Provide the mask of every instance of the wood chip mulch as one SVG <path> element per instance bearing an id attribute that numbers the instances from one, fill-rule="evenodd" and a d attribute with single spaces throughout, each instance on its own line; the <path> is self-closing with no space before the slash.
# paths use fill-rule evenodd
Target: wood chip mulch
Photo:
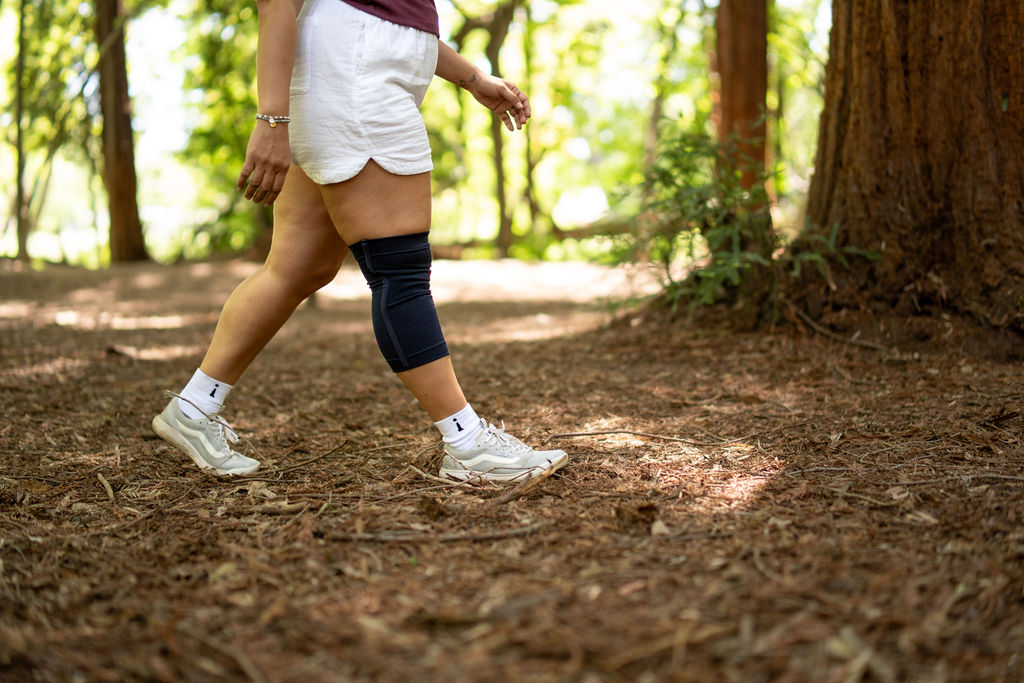
<path id="1" fill-rule="evenodd" d="M 603 302 L 539 298 L 439 302 L 459 375 L 476 410 L 536 447 L 564 448 L 572 457 L 565 469 L 526 488 L 462 486 L 438 480 L 434 429 L 377 356 L 364 300 L 323 297 L 300 309 L 234 391 L 226 414 L 264 465 L 255 476 L 227 479 L 206 475 L 152 434 L 148 422 L 196 368 L 223 300 L 245 268 L 232 263 L 118 268 L 104 273 L 0 271 L 0 681 L 528 680 L 533 681 L 1024 681 L 1024 372 L 1020 364 L 967 354 L 953 341 L 880 351 L 837 341 L 800 325 L 746 334 L 640 317 L 613 323 Z"/>

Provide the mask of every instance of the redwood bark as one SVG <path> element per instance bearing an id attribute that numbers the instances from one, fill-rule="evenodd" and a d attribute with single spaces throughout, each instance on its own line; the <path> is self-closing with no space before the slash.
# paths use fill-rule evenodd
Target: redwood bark
<path id="1" fill-rule="evenodd" d="M 948 309 L 968 313 L 990 324 L 1024 331 L 1024 56 L 1019 39 L 1024 26 L 1024 4 L 1018 0 L 833 0 L 833 26 L 816 165 L 808 202 L 809 229 L 825 234 L 838 229 L 838 244 L 877 252 L 879 260 L 833 271 L 837 288 L 826 293 L 833 307 L 870 305 L 875 310 L 891 309 L 910 315 Z"/>
<path id="2" fill-rule="evenodd" d="M 147 260 L 137 201 L 137 181 L 134 160 L 134 148 L 127 74 L 123 24 L 124 13 L 122 0 L 96 0 L 96 43 L 102 46 L 110 38 L 110 47 L 102 55 L 100 61 L 100 98 L 103 117 L 104 183 L 107 190 L 110 220 L 110 255 L 113 262 Z"/>
<path id="3" fill-rule="evenodd" d="M 767 87 L 767 0 L 721 0 L 716 17 L 717 48 L 716 53 L 719 78 L 718 136 L 724 145 L 736 141 L 735 151 L 743 171 L 742 179 L 744 187 L 749 188 L 755 184 L 764 167 L 765 151 L 765 107 Z"/>

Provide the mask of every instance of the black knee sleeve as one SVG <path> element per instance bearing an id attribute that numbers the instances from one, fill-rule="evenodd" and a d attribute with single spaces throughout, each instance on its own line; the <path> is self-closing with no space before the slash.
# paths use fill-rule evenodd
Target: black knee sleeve
<path id="1" fill-rule="evenodd" d="M 372 321 L 378 345 L 384 357 L 394 372 L 409 370 L 449 355 L 430 290 L 431 253 L 426 232 L 359 241 L 349 246 L 372 292 Z"/>

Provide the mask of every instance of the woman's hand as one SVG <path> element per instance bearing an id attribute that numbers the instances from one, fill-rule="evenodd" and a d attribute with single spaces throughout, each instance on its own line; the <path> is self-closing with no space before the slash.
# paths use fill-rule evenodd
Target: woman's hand
<path id="1" fill-rule="evenodd" d="M 283 188 L 286 174 L 291 162 L 287 124 L 278 124 L 274 127 L 263 121 L 257 121 L 247 146 L 245 162 L 236 186 L 238 191 L 243 191 L 246 199 L 269 206 L 273 203 Z"/>
<path id="2" fill-rule="evenodd" d="M 511 82 L 485 73 L 463 57 L 443 41 L 438 40 L 438 58 L 435 74 L 467 90 L 482 104 L 496 114 L 509 130 L 521 129 L 532 114 L 528 98 Z"/>
<path id="3" fill-rule="evenodd" d="M 508 130 L 521 129 L 532 113 L 528 97 L 516 87 L 514 83 L 497 77 L 481 73 L 473 75 L 469 81 L 460 82 L 461 86 L 468 90 L 480 103 L 497 114 Z"/>

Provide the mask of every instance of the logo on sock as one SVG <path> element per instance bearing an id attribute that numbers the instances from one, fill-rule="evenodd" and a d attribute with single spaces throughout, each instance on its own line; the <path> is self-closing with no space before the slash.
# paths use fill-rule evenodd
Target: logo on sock
<path id="1" fill-rule="evenodd" d="M 456 428 L 457 426 L 457 432 L 460 432 L 464 431 L 464 430 L 458 422 L 456 418 L 453 418 L 453 423 L 454 421 Z"/>
<path id="2" fill-rule="evenodd" d="M 215 384 L 215 385 L 209 396 L 212 398 L 215 397 L 215 394 L 218 388 L 219 388 L 219 384 Z"/>

